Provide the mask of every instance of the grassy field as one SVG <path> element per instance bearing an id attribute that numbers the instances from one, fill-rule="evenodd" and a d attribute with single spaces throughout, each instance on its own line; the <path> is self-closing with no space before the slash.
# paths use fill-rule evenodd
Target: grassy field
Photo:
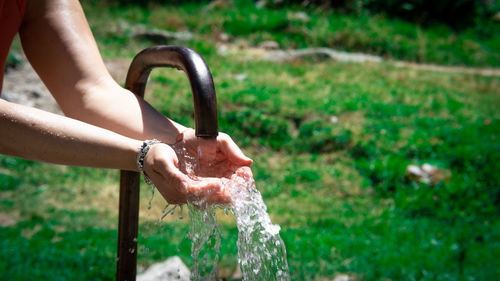
<path id="1" fill-rule="evenodd" d="M 356 15 L 347 15 L 339 13 L 334 10 L 308 9 L 305 14 L 302 8 L 274 9 L 256 8 L 252 1 L 229 1 L 236 3 L 215 5 L 185 4 L 167 5 L 153 4 L 145 5 L 148 7 L 108 5 L 104 2 L 90 1 L 98 3 L 92 5 L 92 21 L 99 36 L 107 37 L 106 43 L 112 43 L 119 51 L 128 38 L 117 33 L 109 34 L 110 26 L 120 29 L 120 23 L 145 24 L 152 27 L 173 31 L 188 30 L 200 36 L 204 40 L 210 40 L 218 37 L 223 32 L 237 39 L 241 39 L 254 46 L 265 40 L 273 40 L 279 43 L 281 48 L 301 48 L 315 46 L 323 46 L 352 52 L 356 51 L 378 55 L 391 59 L 449 65 L 484 66 L 500 66 L 500 23 L 491 21 L 491 23 L 469 28 L 458 32 L 444 25 L 434 25 L 425 28 L 400 20 L 389 18 L 383 15 L 370 15 L 363 13 Z M 109 22 L 109 15 L 120 20 Z"/>
<path id="2" fill-rule="evenodd" d="M 493 48 L 475 55 L 486 59 L 463 58 L 463 46 L 448 40 L 443 30 L 423 30 L 405 23 L 376 18 L 333 15 L 313 15 L 307 26 L 329 21 L 323 31 L 315 29 L 302 38 L 291 32 L 272 27 L 275 22 L 287 17 L 288 11 L 243 10 L 238 14 L 235 7 L 217 8 L 200 19 L 201 5 L 147 9 L 135 7 L 109 9 L 103 6 L 87 5 L 86 9 L 101 50 L 106 57 L 129 57 L 151 43 L 131 41 L 124 35 L 109 32 L 120 22 L 137 23 L 173 30 L 186 28 L 202 35 L 185 44 L 201 53 L 212 70 L 218 96 L 220 129 L 230 134 L 255 161 L 253 172 L 273 221 L 281 225 L 293 280 L 331 280 L 336 274 L 346 273 L 359 280 L 495 280 L 500 278 L 500 113 L 500 78 L 465 74 L 433 72 L 395 67 L 391 63 L 369 64 L 305 61 L 279 64 L 217 54 L 212 36 L 220 29 L 254 43 L 267 39 L 275 39 L 285 46 L 321 45 L 324 41 L 311 41 L 317 33 L 326 38 L 338 32 L 331 25 L 339 19 L 352 23 L 345 25 L 361 32 L 374 32 L 376 38 L 368 43 L 376 45 L 376 40 L 398 40 L 386 28 L 405 28 L 429 39 L 426 44 L 445 44 L 444 51 L 453 60 L 433 59 L 427 51 L 421 59 L 389 50 L 384 55 L 411 60 L 474 65 L 498 65 L 499 51 Z M 49 165 L 1 156 L 0 179 L 0 275 L 10 280 L 112 280 L 114 276 L 118 198 L 118 172 L 112 171 Z M 151 211 L 147 207 L 152 191 L 144 185 L 141 191 L 141 215 L 139 261 L 141 268 L 177 254 L 190 266 L 190 244 L 186 237 L 189 226 L 187 210 L 159 221 L 164 202 L 157 193 L 153 198 Z M 153 70 L 146 99 L 162 112 L 187 125 L 193 125 L 191 95 L 185 75 L 172 69 Z M 220 213 L 221 231 L 226 242 L 222 245 L 221 276 L 229 276 L 236 266 L 236 228 L 232 217 Z M 429 163 L 442 169 L 447 176 L 437 186 L 404 179 L 407 165 Z M 370 21 L 372 28 L 379 26 L 379 30 L 370 31 L 359 27 Z M 252 13 L 266 13 L 267 17 L 253 17 Z M 474 41 L 476 45 L 489 46 L 485 41 Z M 243 24 L 245 17 L 252 19 L 248 25 Z M 487 42 L 500 42 L 497 36 Z M 423 38 L 411 38 L 415 44 Z M 339 122 L 331 122 L 334 115 Z"/>

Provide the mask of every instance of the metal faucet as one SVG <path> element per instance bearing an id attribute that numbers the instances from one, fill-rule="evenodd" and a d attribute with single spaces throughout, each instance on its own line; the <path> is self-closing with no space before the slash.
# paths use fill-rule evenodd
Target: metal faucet
<path id="1" fill-rule="evenodd" d="M 145 49 L 136 55 L 131 64 L 127 75 L 125 87 L 139 97 L 143 97 L 148 77 L 152 69 L 156 67 L 170 67 L 182 70 L 187 74 L 192 90 L 194 106 L 195 130 L 196 136 L 207 138 L 216 138 L 218 134 L 217 106 L 215 90 L 211 73 L 205 62 L 198 53 L 186 47 L 178 46 L 156 46 Z M 140 176 L 138 172 L 121 171 L 120 178 L 119 217 L 116 281 L 126 280 L 131 281 L 136 280 L 138 229 L 139 199 L 139 188 Z"/>

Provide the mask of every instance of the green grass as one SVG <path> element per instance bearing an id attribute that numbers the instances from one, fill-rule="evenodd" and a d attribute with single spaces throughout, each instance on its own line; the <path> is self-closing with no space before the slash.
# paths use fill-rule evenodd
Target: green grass
<path id="1" fill-rule="evenodd" d="M 288 260 L 293 280 L 331 280 L 337 273 L 347 273 L 361 280 L 497 280 L 500 276 L 500 128 L 500 78 L 465 74 L 432 72 L 396 67 L 390 64 L 356 64 L 306 61 L 283 64 L 247 60 L 236 56 L 220 57 L 211 41 L 203 37 L 190 42 L 188 46 L 202 53 L 212 71 L 218 95 L 220 129 L 230 134 L 255 161 L 252 169 L 273 221 L 281 225 L 281 235 L 287 246 Z M 112 280 L 114 276 L 118 189 L 118 173 L 114 171 L 48 165 L 2 156 L 0 160 L 0 218 L 7 215 L 16 221 L 0 228 L 0 274 L 10 280 Z M 171 29 L 185 27 L 210 37 L 212 21 L 232 20 L 239 15 L 218 16 L 224 9 L 204 18 L 207 27 L 189 13 L 197 7 L 192 5 L 178 8 L 158 8 L 150 12 L 139 8 L 91 10 L 90 18 L 101 49 L 106 56 L 131 56 L 149 43 L 128 41 L 106 33 L 98 18 L 110 12 L 116 17 L 161 27 L 160 18 L 170 23 Z M 175 219 L 179 213 L 158 224 L 163 202 L 156 193 L 149 213 L 146 207 L 151 196 L 148 187 L 141 189 L 141 219 L 139 261 L 141 267 L 177 254 L 190 266 L 190 245 L 187 239 L 188 221 Z M 169 69 L 153 70 L 146 98 L 162 112 L 186 125 L 193 125 L 191 95 L 185 74 Z M 407 180 L 404 175 L 407 164 L 434 164 L 450 173 L 446 180 L 434 186 Z M 221 215 L 223 238 L 221 268 L 227 273 L 236 267 L 236 228 L 231 218 Z M 255 26 L 274 26 L 269 33 L 290 41 L 299 40 L 285 32 L 279 36 L 279 19 L 284 11 L 250 11 L 240 13 L 269 13 L 269 19 L 255 19 Z M 239 35 L 250 41 L 258 38 L 259 29 L 251 25 Z M 319 15 L 311 21 L 330 21 L 328 17 Z M 234 75 L 245 73 L 248 77 L 240 82 Z M 339 123 L 330 122 L 332 116 L 338 117 Z M 386 20 L 367 17 L 367 21 Z"/>
<path id="2" fill-rule="evenodd" d="M 423 27 L 397 19 L 390 19 L 383 15 L 371 15 L 364 13 L 357 15 L 342 14 L 334 10 L 307 9 L 308 20 L 301 20 L 293 15 L 304 10 L 300 7 L 276 9 L 263 8 L 258 9 L 252 1 L 234 1 L 234 4 L 218 5 L 211 9 L 199 4 L 151 4 L 147 7 L 108 5 L 102 3 L 93 5 L 87 4 L 91 21 L 95 26 L 106 27 L 94 29 L 98 36 L 106 37 L 106 43 L 123 45 L 127 40 L 127 31 L 115 32 L 120 29 L 118 22 L 109 23 L 106 15 L 120 18 L 122 23 L 145 24 L 151 27 L 175 31 L 186 30 L 195 33 L 201 40 L 212 41 L 222 32 L 229 34 L 236 40 L 244 41 L 251 45 L 257 45 L 264 40 L 275 40 L 283 49 L 322 46 L 353 52 L 354 51 L 375 54 L 391 59 L 449 65 L 482 66 L 497 67 L 500 63 L 500 24 L 493 22 L 473 27 L 458 32 L 444 25 L 434 25 Z"/>

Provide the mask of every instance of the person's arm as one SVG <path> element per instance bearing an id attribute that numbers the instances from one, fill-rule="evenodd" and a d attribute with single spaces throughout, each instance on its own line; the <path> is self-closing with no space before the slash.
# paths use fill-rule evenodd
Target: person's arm
<path id="1" fill-rule="evenodd" d="M 29 107 L 8 102 L 0 99 L 0 154 L 8 155 L 33 160 L 57 164 L 137 171 L 137 157 L 142 141 L 129 138 L 105 129 L 88 124 L 77 120 Z M 151 178 L 159 191 L 169 203 L 185 203 L 189 198 L 196 200 L 203 198 L 212 203 L 229 203 L 229 196 L 222 187 L 220 180 L 213 178 L 202 178 L 195 180 L 190 178 L 179 170 L 177 155 L 170 146 L 163 144 L 154 144 L 144 158 L 144 170 Z"/>
<path id="2" fill-rule="evenodd" d="M 77 0 L 33 0 L 28 2 L 25 17 L 20 32 L 22 45 L 28 59 L 67 116 L 104 128 L 135 139 L 144 139 L 157 138 L 172 145 L 184 127 L 168 119 L 151 107 L 147 102 L 124 89 L 112 79 L 104 64 L 80 4 Z"/>
<path id="3" fill-rule="evenodd" d="M 135 139 L 146 139 L 157 138 L 168 144 L 174 144 L 181 136 L 189 137 L 182 142 L 188 145 L 187 149 L 200 149 L 204 152 L 203 157 L 212 161 L 216 154 L 223 154 L 223 158 L 237 165 L 251 165 L 252 161 L 242 153 L 235 143 L 227 135 L 221 134 L 216 140 L 197 138 L 183 126 L 178 124 L 159 113 L 145 101 L 119 86 L 111 77 L 104 64 L 80 4 L 77 0 L 34 0 L 29 2 L 20 34 L 23 48 L 30 62 L 51 92 L 67 116 L 104 128 Z"/>
<path id="4" fill-rule="evenodd" d="M 0 154 L 8 155 L 33 160 L 52 163 L 103 168 L 110 168 L 137 171 L 136 158 L 141 141 L 122 136 L 113 132 L 76 120 L 37 109 L 0 100 L 0 126 L 1 130 L 0 141 Z"/>

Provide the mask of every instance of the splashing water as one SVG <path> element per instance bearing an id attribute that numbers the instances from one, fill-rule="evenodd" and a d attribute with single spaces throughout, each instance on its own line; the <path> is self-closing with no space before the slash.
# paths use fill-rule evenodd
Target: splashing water
<path id="1" fill-rule="evenodd" d="M 212 206 L 202 211 L 198 209 L 192 204 L 188 204 L 189 208 L 189 212 L 191 219 L 191 227 L 188 236 L 191 241 L 191 256 L 194 258 L 191 275 L 191 280 L 203 280 L 210 281 L 215 279 L 217 272 L 217 265 L 219 258 L 221 241 L 217 223 L 215 217 L 216 208 Z"/>
<path id="2" fill-rule="evenodd" d="M 272 224 L 260 192 L 257 190 L 253 179 L 238 178 L 236 182 L 227 180 L 233 201 L 231 210 L 235 216 L 238 229 L 238 259 L 243 275 L 244 280 L 290 280 L 289 271 L 286 256 L 286 251 L 284 243 L 279 235 L 280 226 Z"/>
<path id="3" fill-rule="evenodd" d="M 228 209 L 235 217 L 238 230 L 238 261 L 245 281 L 269 281 L 273 280 L 282 281 L 290 280 L 289 270 L 287 262 L 285 245 L 279 234 L 280 226 L 272 223 L 267 212 L 267 208 L 260 193 L 256 188 L 253 178 L 237 173 L 230 179 L 222 178 L 222 185 L 229 192 L 232 202 L 229 208 L 224 209 L 227 215 Z M 217 266 L 220 255 L 220 248 L 221 242 L 216 215 L 217 206 L 207 206 L 204 210 L 198 207 L 200 202 L 190 202 L 188 206 L 191 222 L 191 227 L 188 237 L 191 241 L 191 255 L 194 259 L 191 276 L 191 280 L 214 280 L 217 273 Z M 183 156 L 186 160 L 184 169 L 193 176 L 198 161 L 190 157 L 181 149 L 175 149 L 177 153 Z M 165 207 L 164 215 L 172 212 Z"/>
<path id="4" fill-rule="evenodd" d="M 235 182 L 228 180 L 224 182 L 226 188 L 230 188 L 233 203 L 229 209 L 235 216 L 238 229 L 238 259 L 243 276 L 243 280 L 277 280 L 282 281 L 290 279 L 285 246 L 279 234 L 280 226 L 272 224 L 263 200 L 253 181 Z M 191 280 L 215 280 L 217 269 L 217 263 L 219 258 L 221 240 L 215 215 L 216 207 L 211 205 L 204 210 L 197 209 L 194 204 L 188 204 L 191 221 L 191 227 L 189 237 L 192 241 L 191 254 L 194 260 L 191 276 Z"/>

